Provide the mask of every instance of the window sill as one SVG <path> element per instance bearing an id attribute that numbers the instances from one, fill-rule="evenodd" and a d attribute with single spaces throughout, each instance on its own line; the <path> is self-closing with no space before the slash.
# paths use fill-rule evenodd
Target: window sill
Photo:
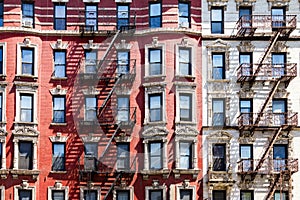
<path id="1" fill-rule="evenodd" d="M 164 74 L 160 75 L 150 75 L 144 76 L 144 78 L 147 82 L 150 78 L 151 80 L 154 79 L 159 79 L 164 80 L 166 77 L 166 75 L 162 75 Z"/>
<path id="2" fill-rule="evenodd" d="M 53 122 L 49 124 L 52 126 L 67 126 L 67 123 L 57 123 Z"/>
<path id="3" fill-rule="evenodd" d="M 175 123 L 177 126 L 184 125 L 196 126 L 198 124 L 196 122 L 192 121 L 176 121 Z"/>
<path id="4" fill-rule="evenodd" d="M 224 83 L 228 83 L 231 81 L 228 79 L 208 79 L 207 82 L 217 82 Z"/>
<path id="5" fill-rule="evenodd" d="M 39 124 L 36 122 L 29 122 L 17 121 L 12 122 L 16 125 L 27 126 L 36 126 Z"/>
<path id="6" fill-rule="evenodd" d="M 40 173 L 40 171 L 39 170 L 35 170 L 19 169 L 12 169 L 14 170 L 10 170 L 10 171 L 12 175 L 13 179 L 17 179 L 20 177 L 18 177 L 19 175 L 26 176 L 32 176 L 32 177 L 35 181 Z"/>
<path id="7" fill-rule="evenodd" d="M 22 79 L 30 79 L 36 81 L 38 80 L 38 77 L 33 75 L 23 75 L 22 74 L 14 76 L 17 77 L 15 78 L 19 80 Z"/>
<path id="8" fill-rule="evenodd" d="M 95 120 L 93 121 L 84 120 L 80 120 L 79 123 L 80 126 L 90 126 L 94 125 L 99 124 L 99 122 Z"/>
<path id="9" fill-rule="evenodd" d="M 145 122 L 144 125 L 147 126 L 163 126 L 167 125 L 167 122 L 165 121 L 157 121 L 153 122 Z"/>
<path id="10" fill-rule="evenodd" d="M 68 172 L 66 171 L 50 171 L 50 173 L 55 174 L 66 174 Z"/>
<path id="11" fill-rule="evenodd" d="M 181 175 L 192 175 L 194 180 L 195 179 L 197 178 L 200 171 L 199 169 L 184 169 L 176 168 L 178 169 L 174 169 L 173 171 L 175 178 L 175 179 L 179 179 Z"/>
<path id="12" fill-rule="evenodd" d="M 51 79 L 54 80 L 67 80 L 69 78 L 65 77 L 58 77 L 52 76 Z"/>
<path id="13" fill-rule="evenodd" d="M 166 179 L 168 178 L 171 171 L 170 169 L 159 169 L 155 170 L 151 169 L 152 170 L 143 170 L 142 169 L 141 174 L 143 174 L 143 178 L 144 180 L 148 180 L 150 175 L 163 175 L 163 178 Z"/>
<path id="14" fill-rule="evenodd" d="M 194 81 L 196 78 L 194 75 L 181 75 L 177 74 L 176 76 L 175 74 L 176 79 L 186 79 Z"/>

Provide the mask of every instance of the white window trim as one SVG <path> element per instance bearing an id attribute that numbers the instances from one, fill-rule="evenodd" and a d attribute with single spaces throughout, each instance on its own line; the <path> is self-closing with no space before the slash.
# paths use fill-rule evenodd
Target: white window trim
<path id="1" fill-rule="evenodd" d="M 3 88 L 3 86 L 0 86 L 0 92 L 2 95 L 2 119 L 1 117 L 0 122 L 3 122 L 5 125 L 6 121 L 6 84 Z M 6 125 L 1 126 L 4 128 L 5 126 Z"/>
<path id="2" fill-rule="evenodd" d="M 32 192 L 32 200 L 36 200 L 36 187 L 34 186 L 29 186 L 29 184 L 27 180 L 23 180 L 21 184 L 21 185 L 14 186 L 14 200 L 19 200 L 19 196 L 18 191 L 21 190 L 31 190 Z"/>
<path id="3" fill-rule="evenodd" d="M 23 43 L 18 43 L 17 46 L 17 76 L 35 77 L 36 79 L 38 76 L 38 45 L 36 44 L 32 44 L 29 38 L 25 38 Z M 32 75 L 23 75 L 22 72 L 22 53 L 21 48 L 24 48 L 22 47 L 32 48 L 34 52 L 34 59 L 33 63 L 34 67 L 34 74 Z"/>
<path id="4" fill-rule="evenodd" d="M 195 124 L 198 122 L 197 117 L 197 113 L 196 101 L 197 101 L 195 92 L 196 84 L 192 83 L 179 82 L 175 82 L 176 90 L 176 110 L 175 123 L 180 123 Z M 181 121 L 180 118 L 180 94 L 190 94 L 192 103 L 191 106 L 192 117 L 191 121 Z"/>
<path id="5" fill-rule="evenodd" d="M 157 82 L 159 83 L 146 83 L 142 85 L 145 87 L 145 112 L 144 125 L 157 124 L 165 124 L 166 122 L 166 83 L 162 82 Z M 160 121 L 150 122 L 150 115 L 149 100 L 149 96 L 152 94 L 161 94 L 162 96 L 162 120 Z"/>
<path id="6" fill-rule="evenodd" d="M 1 192 L 0 193 L 1 199 L 5 199 L 5 186 L 0 186 L 0 190 Z"/>
<path id="7" fill-rule="evenodd" d="M 165 77 L 166 75 L 165 63 L 166 51 L 166 45 L 163 43 L 158 43 L 158 38 L 156 37 L 151 38 L 153 39 L 152 44 L 146 44 L 145 47 L 145 77 L 143 78 L 158 77 Z M 149 49 L 151 49 L 152 48 L 157 49 L 161 49 L 162 51 L 162 58 L 161 56 L 162 62 L 162 74 L 158 75 L 149 75 L 149 65 L 150 67 L 149 60 Z"/>
<path id="8" fill-rule="evenodd" d="M 8 57 L 7 54 L 7 43 L 5 42 L 0 42 L 0 47 L 4 48 L 3 49 L 3 59 L 2 63 L 3 67 L 3 74 L 1 75 L 6 76 L 6 58 Z"/>
<path id="9" fill-rule="evenodd" d="M 195 53 L 194 46 L 191 44 L 189 44 L 186 38 L 183 38 L 181 43 L 176 45 L 176 68 L 175 75 L 178 77 L 188 77 L 195 78 L 195 69 L 194 69 L 196 61 L 195 60 Z M 180 57 L 179 50 L 181 48 L 190 49 L 190 57 L 191 71 L 191 75 L 181 75 L 179 69 L 179 61 Z"/>
<path id="10" fill-rule="evenodd" d="M 98 99 L 97 96 L 93 95 L 87 95 L 89 96 L 85 96 L 84 99 L 84 121 L 92 122 L 95 121 L 96 123 L 97 119 L 97 107 L 98 101 L 97 103 Z M 95 98 L 96 104 L 96 115 L 94 120 L 87 120 L 87 116 L 86 114 L 87 112 L 86 107 L 87 109 L 86 98 Z"/>
<path id="11" fill-rule="evenodd" d="M 70 1 L 68 0 L 52 0 L 53 3 L 68 3 Z"/>
<path id="12" fill-rule="evenodd" d="M 6 168 L 6 137 L 7 133 L 5 131 L 4 133 L 0 133 L 0 141 L 2 144 L 2 155 L 1 159 L 2 161 L 1 170 L 5 170 Z"/>
<path id="13" fill-rule="evenodd" d="M 89 190 L 96 190 L 97 192 L 97 200 L 100 200 L 101 198 L 101 188 L 93 185 L 94 184 L 91 184 L 87 186 L 81 186 L 80 189 L 80 200 L 84 200 L 84 191 Z"/>
<path id="14" fill-rule="evenodd" d="M 132 3 L 132 0 L 115 0 L 115 3 Z"/>
<path id="15" fill-rule="evenodd" d="M 150 200 L 149 191 L 152 190 L 162 190 L 162 196 L 163 194 L 162 200 L 166 200 L 167 199 L 166 196 L 166 186 L 164 185 L 154 185 L 154 184 L 151 186 L 146 186 L 145 189 L 145 200 Z"/>
<path id="16" fill-rule="evenodd" d="M 125 191 L 129 191 L 129 200 L 134 200 L 134 187 L 132 186 L 128 186 L 124 187 L 120 186 L 115 186 L 113 192 L 113 200 L 117 200 L 117 191 L 123 191 L 121 190 Z"/>
<path id="17" fill-rule="evenodd" d="M 61 182 L 57 181 L 56 181 L 54 186 L 49 186 L 48 189 L 48 200 L 52 200 L 52 191 L 56 190 L 57 192 L 57 190 L 64 191 L 65 194 L 64 199 L 64 200 L 68 200 L 69 187 L 67 186 L 62 186 Z"/>
<path id="18" fill-rule="evenodd" d="M 38 123 L 37 118 L 37 104 L 38 106 L 37 99 L 37 85 L 28 85 L 20 83 L 15 82 L 16 86 L 16 109 L 15 122 L 22 124 L 29 124 L 31 123 L 36 124 Z M 21 105 L 20 98 L 21 94 L 29 94 L 33 95 L 33 122 L 21 122 L 21 118 L 20 113 Z"/>
<path id="19" fill-rule="evenodd" d="M 195 199 L 196 195 L 196 186 L 190 186 L 188 183 L 186 186 L 184 181 L 183 185 L 178 185 L 176 186 L 176 190 L 177 196 L 176 194 L 177 198 L 175 199 L 180 200 L 180 190 L 182 189 L 186 189 L 190 190 L 188 189 L 192 190 L 192 199 Z"/>
<path id="20" fill-rule="evenodd" d="M 99 0 L 83 0 L 83 3 L 99 3 L 101 1 Z"/>

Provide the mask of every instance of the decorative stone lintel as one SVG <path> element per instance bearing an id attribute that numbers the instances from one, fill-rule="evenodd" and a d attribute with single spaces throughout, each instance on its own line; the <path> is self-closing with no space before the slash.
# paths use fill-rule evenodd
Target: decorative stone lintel
<path id="1" fill-rule="evenodd" d="M 175 179 L 179 179 L 181 176 L 182 175 L 192 175 L 192 179 L 196 179 L 197 178 L 200 171 L 199 169 L 173 169 L 173 171 Z"/>
<path id="2" fill-rule="evenodd" d="M 141 173 L 143 176 L 143 180 L 148 180 L 149 178 L 149 176 L 154 175 L 162 175 L 163 177 L 163 179 L 168 179 L 169 176 L 171 171 L 170 169 L 161 169 L 157 170 L 142 170 Z"/>

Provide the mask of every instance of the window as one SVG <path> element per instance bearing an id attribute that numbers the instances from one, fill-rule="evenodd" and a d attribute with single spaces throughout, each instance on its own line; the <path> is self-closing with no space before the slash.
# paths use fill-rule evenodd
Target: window
<path id="1" fill-rule="evenodd" d="M 180 120 L 183 121 L 192 121 L 192 95 L 190 94 L 181 94 L 179 95 L 180 107 Z"/>
<path id="2" fill-rule="evenodd" d="M 192 167 L 192 144 L 189 142 L 180 142 L 179 145 L 179 150 L 180 156 L 179 167 L 183 169 L 191 169 Z"/>
<path id="3" fill-rule="evenodd" d="M 20 121 L 25 122 L 33 122 L 33 95 L 31 94 L 20 94 Z"/>
<path id="4" fill-rule="evenodd" d="M 84 193 L 84 200 L 97 200 L 98 198 L 97 199 L 98 191 L 96 190 L 85 190 Z"/>
<path id="5" fill-rule="evenodd" d="M 32 197 L 32 190 L 27 190 L 19 189 L 18 192 L 19 200 L 30 200 L 34 199 Z"/>
<path id="6" fill-rule="evenodd" d="M 253 74 L 252 56 L 252 53 L 244 53 L 240 52 L 239 57 L 239 62 L 241 67 L 242 67 L 241 71 L 241 75 L 244 76 L 249 76 Z"/>
<path id="7" fill-rule="evenodd" d="M 241 191 L 240 194 L 240 200 L 253 200 L 254 198 L 253 191 Z"/>
<path id="8" fill-rule="evenodd" d="M 22 54 L 22 69 L 21 74 L 24 75 L 33 75 L 35 74 L 34 69 L 34 49 L 32 48 L 21 48 Z"/>
<path id="9" fill-rule="evenodd" d="M 183 27 L 190 28 L 190 4 L 185 2 L 179 2 L 178 6 L 179 14 L 179 27 Z"/>
<path id="10" fill-rule="evenodd" d="M 65 100 L 65 96 L 53 96 L 53 123 L 65 123 L 65 107 L 66 105 Z"/>
<path id="11" fill-rule="evenodd" d="M 252 7 L 240 7 L 239 10 L 239 18 L 242 19 L 242 27 L 244 28 L 251 27 L 252 25 Z"/>
<path id="12" fill-rule="evenodd" d="M 272 76 L 279 77 L 283 76 L 285 73 L 286 54 L 284 53 L 272 53 Z"/>
<path id="13" fill-rule="evenodd" d="M 163 190 L 149 190 L 149 196 L 150 198 L 148 199 L 153 200 L 162 200 L 163 198 Z"/>
<path id="14" fill-rule="evenodd" d="M 117 143 L 117 169 L 120 170 L 129 170 L 130 155 L 129 152 L 130 152 L 129 147 L 129 143 Z"/>
<path id="15" fill-rule="evenodd" d="M 289 199 L 289 195 L 287 191 L 275 191 L 274 196 L 274 200 L 288 200 Z"/>
<path id="16" fill-rule="evenodd" d="M 274 125 L 280 126 L 281 125 L 286 124 L 287 110 L 286 99 L 273 99 L 272 104 L 273 117 L 273 121 Z"/>
<path id="17" fill-rule="evenodd" d="M 193 197 L 193 190 L 191 189 L 180 189 L 180 200 L 191 200 L 195 199 Z"/>
<path id="18" fill-rule="evenodd" d="M 52 190 L 52 200 L 65 200 L 65 191 L 63 190 Z"/>
<path id="19" fill-rule="evenodd" d="M 156 49 L 150 48 L 149 51 L 149 75 L 161 75 L 162 73 L 162 49 Z"/>
<path id="20" fill-rule="evenodd" d="M 66 77 L 66 52 L 64 51 L 54 51 L 54 77 L 61 78 Z"/>
<path id="21" fill-rule="evenodd" d="M 34 27 L 34 3 L 22 2 L 22 26 L 27 27 Z"/>
<path id="22" fill-rule="evenodd" d="M 160 142 L 150 142 L 149 145 L 149 163 L 150 169 L 162 169 L 162 143 Z"/>
<path id="23" fill-rule="evenodd" d="M 224 20 L 223 8 L 221 7 L 213 7 L 211 10 L 211 33 L 216 34 L 223 34 L 224 32 Z"/>
<path id="24" fill-rule="evenodd" d="M 241 144 L 240 147 L 240 157 L 242 166 L 242 170 L 243 172 L 252 171 L 253 169 L 253 146 L 251 145 L 245 144 Z"/>
<path id="25" fill-rule="evenodd" d="M 52 170 L 55 171 L 65 171 L 65 143 L 53 143 L 52 146 Z"/>
<path id="26" fill-rule="evenodd" d="M 84 166 L 85 170 L 96 170 L 97 168 L 98 149 L 97 143 L 87 143 L 84 145 L 85 157 Z"/>
<path id="27" fill-rule="evenodd" d="M 0 3 L 0 27 L 3 27 L 4 26 L 3 22 L 4 16 L 4 5 L 3 1 L 1 2 Z"/>
<path id="28" fill-rule="evenodd" d="M 281 145 L 275 144 L 273 147 L 273 163 L 274 171 L 276 171 L 277 172 L 286 170 L 287 164 L 287 145 Z"/>
<path id="29" fill-rule="evenodd" d="M 95 97 L 86 97 L 85 100 L 85 121 L 93 121 L 97 119 L 97 98 Z"/>
<path id="30" fill-rule="evenodd" d="M 240 112 L 242 115 L 242 121 L 244 125 L 249 125 L 253 123 L 253 119 L 252 106 L 252 99 L 240 99 Z"/>
<path id="31" fill-rule="evenodd" d="M 85 51 L 85 73 L 96 73 L 97 65 L 97 51 Z"/>
<path id="32" fill-rule="evenodd" d="M 162 25 L 162 16 L 161 7 L 161 3 L 154 2 L 149 4 L 149 27 L 154 28 L 163 26 Z"/>
<path id="33" fill-rule="evenodd" d="M 129 122 L 129 116 L 130 112 L 129 114 L 130 109 L 129 104 L 129 97 L 127 96 L 121 96 L 117 97 L 117 121 L 120 122 Z"/>
<path id="34" fill-rule="evenodd" d="M 19 169 L 24 169 L 31 170 L 33 167 L 33 146 L 32 142 L 22 141 L 20 141 L 19 144 Z"/>
<path id="35" fill-rule="evenodd" d="M 279 28 L 285 26 L 285 7 L 273 7 L 271 11 L 272 19 L 272 28 L 274 29 Z"/>
<path id="36" fill-rule="evenodd" d="M 5 149 L 5 145 L 4 142 L 0 142 L 0 169 L 2 169 L 2 167 L 3 157 L 6 156 L 2 154 L 5 153 L 3 151 L 3 146 Z M 0 193 L 0 200 L 1 198 L 1 192 Z M 0 190 L 1 191 L 1 188 Z"/>
<path id="37" fill-rule="evenodd" d="M 98 6 L 96 5 L 91 5 L 93 4 L 88 5 L 88 3 L 85 7 L 85 19 L 86 31 L 97 31 L 98 29 L 98 20 L 97 22 L 98 14 Z"/>
<path id="38" fill-rule="evenodd" d="M 149 102 L 150 118 L 150 122 L 161 121 L 162 121 L 162 94 L 153 94 L 149 95 Z"/>
<path id="39" fill-rule="evenodd" d="M 0 74 L 4 74 L 4 66 L 3 55 L 4 51 L 3 50 L 3 46 L 0 46 Z"/>
<path id="40" fill-rule="evenodd" d="M 128 74 L 130 69 L 129 68 L 130 56 L 130 52 L 128 51 L 118 51 L 117 54 L 117 73 L 124 74 Z"/>
<path id="41" fill-rule="evenodd" d="M 130 14 L 129 9 L 129 5 L 120 4 L 118 5 L 117 6 L 117 26 L 118 30 L 122 30 L 128 28 L 129 24 L 129 18 Z"/>
<path id="42" fill-rule="evenodd" d="M 117 194 L 116 197 L 117 195 L 117 200 L 129 200 L 130 198 L 130 191 L 126 190 L 117 190 Z"/>
<path id="43" fill-rule="evenodd" d="M 224 53 L 213 53 L 212 56 L 213 73 L 213 77 L 211 78 L 219 80 L 220 79 L 225 79 L 225 58 L 224 60 L 225 56 Z"/>
<path id="44" fill-rule="evenodd" d="M 179 74 L 183 76 L 188 75 L 192 75 L 192 71 L 191 58 L 191 49 L 189 48 L 179 48 Z"/>
<path id="45" fill-rule="evenodd" d="M 54 4 L 54 29 L 57 30 L 66 30 L 66 5 L 64 4 Z"/>
<path id="46" fill-rule="evenodd" d="M 213 99 L 212 104 L 213 115 L 212 118 L 212 125 L 215 126 L 221 126 L 225 125 L 225 109 L 224 105 L 225 105 L 224 99 Z"/>
<path id="47" fill-rule="evenodd" d="M 212 200 L 226 200 L 226 191 L 224 190 L 213 190 L 213 196 Z"/>
<path id="48" fill-rule="evenodd" d="M 4 121 L 3 118 L 3 95 L 4 94 L 0 93 L 0 121 Z"/>
<path id="49" fill-rule="evenodd" d="M 226 171 L 226 144 L 214 144 L 213 147 L 213 171 Z"/>

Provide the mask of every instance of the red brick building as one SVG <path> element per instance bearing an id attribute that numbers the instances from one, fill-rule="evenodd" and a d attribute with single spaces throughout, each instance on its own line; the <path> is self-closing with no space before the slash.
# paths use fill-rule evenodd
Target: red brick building
<path id="1" fill-rule="evenodd" d="M 179 1 L 93 0 L 6 0 L 0 2 L 0 57 L 1 127 L 0 131 L 1 151 L 1 166 L 0 195 L 1 199 L 90 199 L 120 199 L 202 199 L 202 165 L 201 138 L 202 110 L 201 59 L 200 15 L 201 7 L 200 1 Z"/>

